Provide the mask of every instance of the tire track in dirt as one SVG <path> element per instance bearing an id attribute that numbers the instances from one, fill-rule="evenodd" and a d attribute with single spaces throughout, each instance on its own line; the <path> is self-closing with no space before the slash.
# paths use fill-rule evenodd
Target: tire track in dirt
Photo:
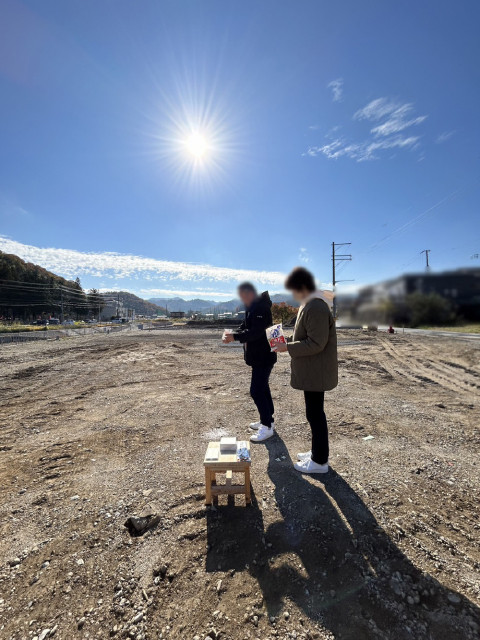
<path id="1" fill-rule="evenodd" d="M 455 392 L 470 393 L 472 386 L 479 387 L 476 383 L 466 379 L 457 373 L 455 367 L 450 368 L 433 360 L 433 354 L 424 362 L 413 356 L 406 357 L 401 354 L 397 346 L 385 339 L 382 339 L 381 343 L 386 353 L 403 368 L 400 373 L 409 379 L 417 381 L 419 380 L 435 384 Z"/>
<path id="2" fill-rule="evenodd" d="M 415 374 L 410 372 L 410 367 L 405 365 L 400 359 L 395 357 L 393 352 L 387 348 L 391 345 L 384 343 L 382 340 L 382 346 L 384 346 L 384 353 L 388 357 L 384 359 L 380 359 L 380 364 L 394 379 L 399 377 L 404 379 L 411 383 L 426 382 L 432 384 L 438 384 L 437 382 L 422 375 Z"/>
<path id="3" fill-rule="evenodd" d="M 421 352 L 429 362 L 429 366 L 433 367 L 443 374 L 453 378 L 453 381 L 472 388 L 473 389 L 480 389 L 480 371 L 466 365 L 454 359 L 449 361 L 442 359 L 435 360 L 435 351 L 428 345 L 419 343 L 415 343 L 415 349 L 417 353 Z"/>

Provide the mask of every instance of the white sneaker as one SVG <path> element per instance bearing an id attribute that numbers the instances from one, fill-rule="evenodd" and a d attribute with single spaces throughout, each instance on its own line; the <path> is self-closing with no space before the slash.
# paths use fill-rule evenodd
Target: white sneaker
<path id="1" fill-rule="evenodd" d="M 249 428 L 253 430 L 258 430 L 261 426 L 262 425 L 261 421 L 257 421 L 259 422 L 250 423 Z M 274 427 L 275 429 L 275 424 L 273 421 L 271 425 L 273 429 Z"/>
<path id="2" fill-rule="evenodd" d="M 314 462 L 311 458 L 307 458 L 298 462 L 299 463 L 294 464 L 294 468 L 299 472 L 308 474 L 327 473 L 329 469 L 328 463 L 324 464 L 319 464 Z"/>
<path id="3" fill-rule="evenodd" d="M 274 435 L 274 427 L 268 427 L 262 424 L 261 424 L 256 434 L 254 434 L 250 437 L 250 441 L 256 443 L 264 441 Z"/>
<path id="4" fill-rule="evenodd" d="M 298 453 L 297 455 L 297 459 L 300 461 L 305 460 L 311 458 L 311 451 L 307 451 L 309 452 Z"/>

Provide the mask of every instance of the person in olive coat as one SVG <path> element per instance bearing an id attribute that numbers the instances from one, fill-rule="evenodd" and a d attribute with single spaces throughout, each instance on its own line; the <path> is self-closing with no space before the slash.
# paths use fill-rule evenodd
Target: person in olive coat
<path id="1" fill-rule="evenodd" d="M 324 409 L 324 394 L 338 385 L 337 343 L 335 321 L 330 310 L 331 298 L 328 293 L 316 290 L 314 278 L 310 271 L 298 266 L 287 278 L 285 286 L 300 304 L 293 335 L 287 342 L 276 347 L 276 352 L 288 352 L 291 357 L 291 386 L 304 392 L 307 419 L 311 428 L 312 443 L 310 451 L 298 454 L 298 462 L 293 466 L 302 473 L 328 473 L 329 446 L 327 421 Z"/>

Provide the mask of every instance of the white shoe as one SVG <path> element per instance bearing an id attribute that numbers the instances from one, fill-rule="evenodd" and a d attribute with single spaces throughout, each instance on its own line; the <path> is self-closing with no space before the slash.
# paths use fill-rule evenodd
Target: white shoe
<path id="1" fill-rule="evenodd" d="M 250 437 L 250 441 L 256 443 L 261 442 L 266 440 L 274 435 L 274 427 L 268 427 L 262 424 L 261 424 L 256 434 L 254 434 Z"/>
<path id="2" fill-rule="evenodd" d="M 299 472 L 308 474 L 327 473 L 329 469 L 328 463 L 324 464 L 320 464 L 316 463 L 310 458 L 299 461 L 298 463 L 294 464 L 294 468 Z"/>
<path id="3" fill-rule="evenodd" d="M 261 421 L 257 421 L 259 422 L 250 423 L 249 428 L 253 430 L 258 430 L 262 424 Z M 275 429 L 275 424 L 273 421 L 271 425 L 273 429 L 274 427 Z"/>
<path id="4" fill-rule="evenodd" d="M 300 461 L 305 460 L 311 458 L 311 451 L 307 451 L 309 452 L 298 453 L 297 455 L 297 459 Z"/>

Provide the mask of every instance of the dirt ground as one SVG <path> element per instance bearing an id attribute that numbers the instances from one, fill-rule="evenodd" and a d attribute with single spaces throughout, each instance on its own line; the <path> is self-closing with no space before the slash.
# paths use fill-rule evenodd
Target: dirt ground
<path id="1" fill-rule="evenodd" d="M 220 345 L 220 332 L 174 329 L 1 346 L 0 352 L 0 638 L 8 640 L 109 638 L 211 640 L 246 639 L 431 640 L 476 639 L 480 635 L 479 508 L 480 343 L 416 336 L 339 331 L 340 385 L 325 401 L 331 436 L 331 471 L 324 476 L 304 477 L 293 469 L 292 460 L 309 446 L 302 394 L 289 387 L 289 357 L 282 354 L 272 376 L 278 434 L 265 444 L 252 445 L 252 483 L 255 503 L 246 508 L 240 495 L 232 506 L 222 497 L 218 508 L 205 508 L 203 457 L 208 441 L 227 434 L 245 438 L 256 414 L 248 393 L 249 373 L 239 348 Z M 140 537 L 131 537 L 124 525 L 128 516 L 141 513 L 146 508 L 161 515 L 158 526 Z"/>

